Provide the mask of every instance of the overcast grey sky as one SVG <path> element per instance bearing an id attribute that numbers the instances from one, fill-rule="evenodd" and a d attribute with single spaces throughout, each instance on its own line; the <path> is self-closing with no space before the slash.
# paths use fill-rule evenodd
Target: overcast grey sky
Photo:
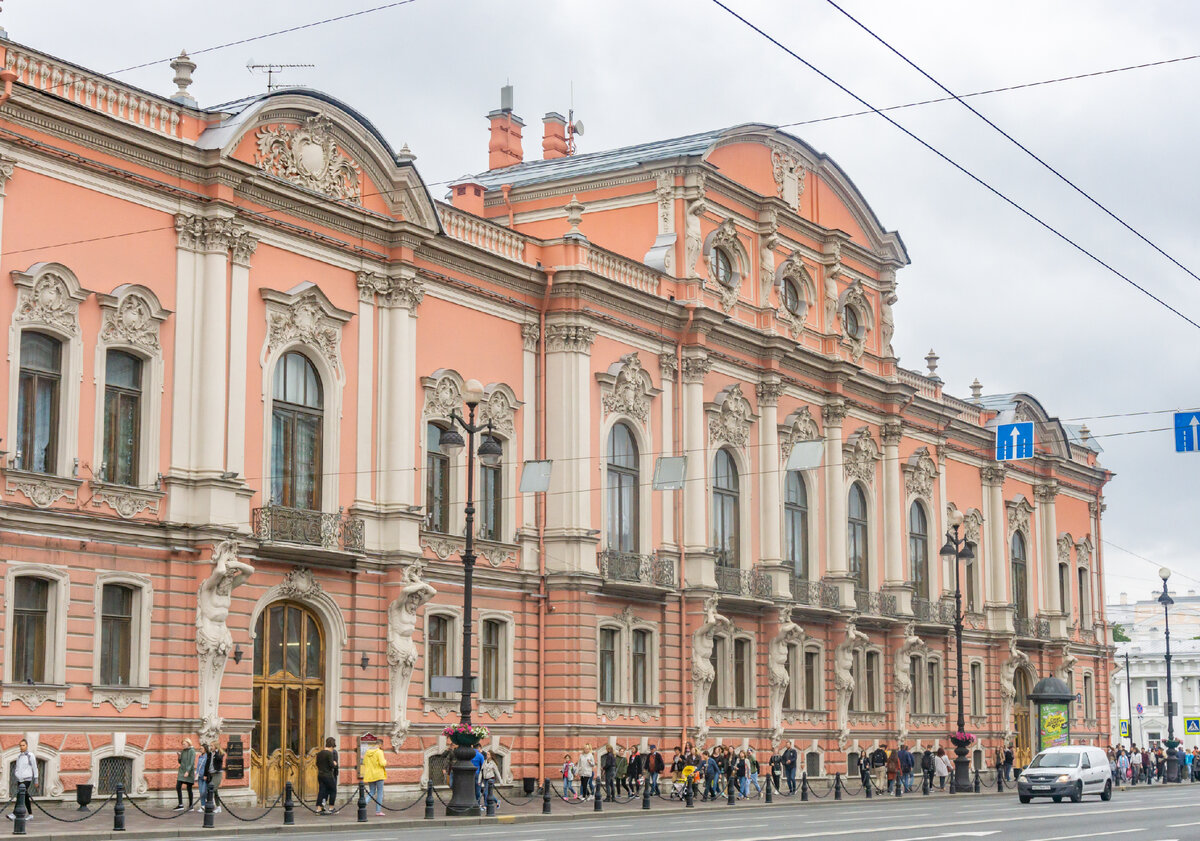
<path id="1" fill-rule="evenodd" d="M 1200 333 L 984 190 L 873 114 L 789 129 L 843 166 L 884 224 L 902 234 L 913 264 L 900 272 L 895 345 L 904 366 L 921 370 L 929 347 L 937 349 L 948 390 L 964 398 L 976 376 L 987 392 L 1028 391 L 1062 419 L 1084 418 L 1106 451 L 1101 462 L 1115 473 L 1102 526 L 1110 602 L 1123 590 L 1142 596 L 1156 583 L 1160 563 L 1177 571 L 1171 586 L 1200 589 L 1197 537 L 1200 454 L 1176 455 L 1171 434 L 1169 413 L 1104 419 L 1095 416 L 1200 406 Z M 516 112 L 527 121 L 526 159 L 540 156 L 540 117 L 572 105 L 587 127 L 578 149 L 594 151 L 745 122 L 784 124 L 861 110 L 854 101 L 707 0 L 516 0 L 415 0 L 411 4 L 196 56 L 194 94 L 205 107 L 266 89 L 266 77 L 247 72 L 246 62 L 313 63 L 280 79 L 325 90 L 362 111 L 397 148 L 408 142 L 427 182 L 443 182 L 486 167 L 486 112 L 498 106 L 500 85 L 514 84 Z M 973 105 L 1199 275 L 1197 234 L 1199 60 L 971 99 Z M 904 0 L 845 0 L 840 4 L 955 92 L 977 91 L 1200 53 L 1200 4 L 1192 0 Z M 13 39 L 102 73 L 383 4 L 384 0 L 346 2 L 222 0 L 193 4 L 123 0 L 8 0 L 0 20 Z M 1194 319 L 1200 322 L 1200 284 L 1133 237 L 954 102 L 900 111 L 899 122 Z M 728 4 L 867 100 L 879 106 L 933 98 L 941 93 L 822 0 L 727 0 Z M 118 77 L 165 95 L 174 91 L 166 62 Z"/>

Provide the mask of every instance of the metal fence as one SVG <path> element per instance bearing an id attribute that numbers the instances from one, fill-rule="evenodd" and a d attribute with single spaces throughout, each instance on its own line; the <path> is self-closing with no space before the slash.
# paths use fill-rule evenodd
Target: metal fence
<path id="1" fill-rule="evenodd" d="M 336 513 L 276 506 L 266 506 L 253 510 L 253 525 L 255 537 L 266 543 L 285 543 L 320 547 L 327 550 L 362 551 L 365 547 L 364 523 L 361 518 L 344 515 L 341 509 Z"/>

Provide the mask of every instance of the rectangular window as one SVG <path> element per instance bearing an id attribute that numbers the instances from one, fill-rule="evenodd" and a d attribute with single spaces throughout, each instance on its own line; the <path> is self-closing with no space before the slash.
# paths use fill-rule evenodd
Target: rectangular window
<path id="1" fill-rule="evenodd" d="M 102 589 L 100 668 L 100 681 L 103 686 L 128 686 L 131 682 L 130 666 L 132 642 L 132 624 L 134 591 L 131 587 L 113 584 L 107 584 Z"/>
<path id="2" fill-rule="evenodd" d="M 648 704 L 648 661 L 649 631 L 638 630 L 633 632 L 632 649 L 632 703 L 637 704 Z"/>
<path id="3" fill-rule="evenodd" d="M 868 652 L 866 658 L 865 683 L 865 709 L 870 712 L 875 712 L 879 711 L 878 681 L 879 677 L 879 655 L 874 652 Z"/>
<path id="4" fill-rule="evenodd" d="M 918 713 L 924 712 L 924 701 L 922 697 L 921 662 L 920 658 L 916 656 L 909 656 L 908 675 L 911 687 L 912 696 L 911 701 L 911 710 Z"/>
<path id="5" fill-rule="evenodd" d="M 972 663 L 970 669 L 971 695 L 971 714 L 975 716 L 980 716 L 984 715 L 983 708 L 982 666 L 978 663 Z"/>
<path id="6" fill-rule="evenodd" d="M 480 506 L 480 528 L 479 537 L 485 540 L 502 541 L 501 525 L 502 521 L 501 508 L 503 498 L 501 466 L 482 465 L 480 477 L 481 481 Z"/>
<path id="7" fill-rule="evenodd" d="M 1146 706 L 1159 706 L 1159 688 L 1157 680 L 1146 680 L 1145 684 L 1146 696 Z"/>
<path id="8" fill-rule="evenodd" d="M 616 681 L 616 655 L 618 643 L 618 630 L 605 628 L 600 631 L 599 673 L 600 703 L 615 703 L 617 686 Z"/>
<path id="9" fill-rule="evenodd" d="M 1060 563 L 1058 566 L 1058 580 L 1060 591 L 1060 612 L 1064 615 L 1069 615 L 1070 589 L 1071 584 L 1068 564 Z"/>
<path id="10" fill-rule="evenodd" d="M 750 684 L 751 680 L 750 671 L 751 664 L 750 659 L 750 641 L 743 639 L 736 639 L 734 645 L 734 669 L 735 691 L 734 705 L 739 708 L 747 708 L 750 704 Z"/>
<path id="11" fill-rule="evenodd" d="M 57 442 L 62 349 L 61 343 L 51 337 L 29 330 L 21 332 L 17 435 L 17 465 L 23 470 L 52 474 L 56 472 Z"/>
<path id="12" fill-rule="evenodd" d="M 789 679 L 784 694 L 782 705 L 784 709 L 798 709 L 797 701 L 799 696 L 801 672 L 800 668 L 800 652 L 797 645 L 788 645 L 786 667 Z"/>
<path id="13" fill-rule="evenodd" d="M 45 683 L 46 674 L 47 634 L 50 582 L 44 579 L 25 576 L 16 579 L 14 599 L 12 657 L 12 678 L 14 683 Z"/>
<path id="14" fill-rule="evenodd" d="M 721 706 L 724 664 L 726 659 L 725 637 L 716 637 L 714 641 L 713 650 L 710 656 L 710 664 L 713 669 L 714 678 L 709 691 L 708 705 L 713 706 Z"/>
<path id="15" fill-rule="evenodd" d="M 928 661 L 926 665 L 927 669 L 927 711 L 931 714 L 939 713 L 941 708 L 940 697 L 940 685 L 937 661 Z"/>
<path id="16" fill-rule="evenodd" d="M 448 693 L 432 692 L 433 678 L 447 676 L 449 672 L 449 640 L 451 620 L 444 616 L 435 615 L 427 618 L 428 637 L 426 644 L 426 668 L 430 683 L 429 688 L 431 697 L 448 697 Z"/>
<path id="17" fill-rule="evenodd" d="M 1078 574 L 1079 596 L 1079 616 L 1080 626 L 1085 629 L 1090 629 L 1092 626 L 1092 621 L 1088 572 L 1087 568 L 1078 568 Z"/>
<path id="18" fill-rule="evenodd" d="M 858 711 L 861 709 L 859 702 L 862 695 L 861 689 L 859 683 L 862 675 L 861 660 L 861 653 L 856 650 L 853 654 L 851 665 L 851 688 L 848 703 L 848 709 L 854 711 Z"/>
<path id="19" fill-rule="evenodd" d="M 140 427 L 140 400 L 142 385 L 142 361 L 123 351 L 109 350 L 106 356 L 103 456 L 105 481 L 126 485 L 137 485 Z"/>
<path id="20" fill-rule="evenodd" d="M 480 698 L 485 699 L 501 699 L 501 647 L 503 628 L 503 623 L 496 620 L 485 620 L 482 625 L 481 636 L 480 681 Z"/>
<path id="21" fill-rule="evenodd" d="M 1083 681 L 1084 718 L 1090 720 L 1095 717 L 1094 704 L 1093 680 L 1091 675 L 1085 675 Z"/>
<path id="22" fill-rule="evenodd" d="M 126 792 L 131 791 L 133 774 L 133 759 L 128 757 L 107 757 L 99 759 L 96 791 L 98 794 L 106 795 L 115 793 L 117 784 L 121 784 Z"/>
<path id="23" fill-rule="evenodd" d="M 432 532 L 448 533 L 450 528 L 449 505 L 450 465 L 449 458 L 441 448 L 442 428 L 434 424 L 427 424 L 426 496 L 427 528 Z"/>
<path id="24" fill-rule="evenodd" d="M 976 589 L 975 582 L 976 568 L 975 557 L 965 560 L 965 598 L 967 611 L 974 612 L 978 610 L 976 598 Z M 972 543 L 968 546 L 972 549 L 973 554 L 978 558 L 978 549 L 976 545 Z"/>
<path id="25" fill-rule="evenodd" d="M 819 692 L 821 685 L 820 680 L 821 676 L 819 660 L 819 652 L 807 649 L 804 653 L 804 708 L 810 710 L 819 709 Z"/>

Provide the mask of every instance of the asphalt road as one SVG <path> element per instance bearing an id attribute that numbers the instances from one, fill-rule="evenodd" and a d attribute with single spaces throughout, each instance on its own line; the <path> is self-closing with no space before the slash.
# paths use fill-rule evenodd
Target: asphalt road
<path id="1" fill-rule="evenodd" d="M 656 841 L 801 841 L 805 839 L 848 838 L 878 841 L 989 838 L 999 841 L 1074 841 L 1080 839 L 1151 841 L 1200 841 L 1200 785 L 1139 787 L 1116 792 L 1108 804 L 1090 796 L 1079 805 L 1038 800 L 1022 806 L 1014 795 L 949 798 L 876 798 L 870 801 L 815 802 L 765 806 L 758 801 L 724 809 L 609 814 L 598 819 L 585 818 L 549 823 L 498 823 L 472 826 L 392 829 L 351 824 L 331 824 L 321 838 L 349 841 L 391 841 L 402 834 L 404 841 L 440 841 L 468 837 L 473 841 L 557 841 L 561 839 L 605 839 L 650 838 Z M 244 837 L 203 834 L 208 840 L 244 841 Z"/>

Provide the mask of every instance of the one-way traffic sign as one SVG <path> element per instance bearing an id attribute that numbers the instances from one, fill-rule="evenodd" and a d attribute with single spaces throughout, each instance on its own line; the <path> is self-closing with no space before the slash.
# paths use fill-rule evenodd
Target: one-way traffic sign
<path id="1" fill-rule="evenodd" d="M 1175 414 L 1175 448 L 1177 452 L 1195 452 L 1200 451 L 1200 412 L 1180 412 Z"/>
<path id="2" fill-rule="evenodd" d="M 1033 457 L 1034 447 L 1034 422 L 1020 422 L 1022 423 L 1001 424 L 996 427 L 996 446 L 995 461 L 1004 461 L 1028 459 Z"/>

